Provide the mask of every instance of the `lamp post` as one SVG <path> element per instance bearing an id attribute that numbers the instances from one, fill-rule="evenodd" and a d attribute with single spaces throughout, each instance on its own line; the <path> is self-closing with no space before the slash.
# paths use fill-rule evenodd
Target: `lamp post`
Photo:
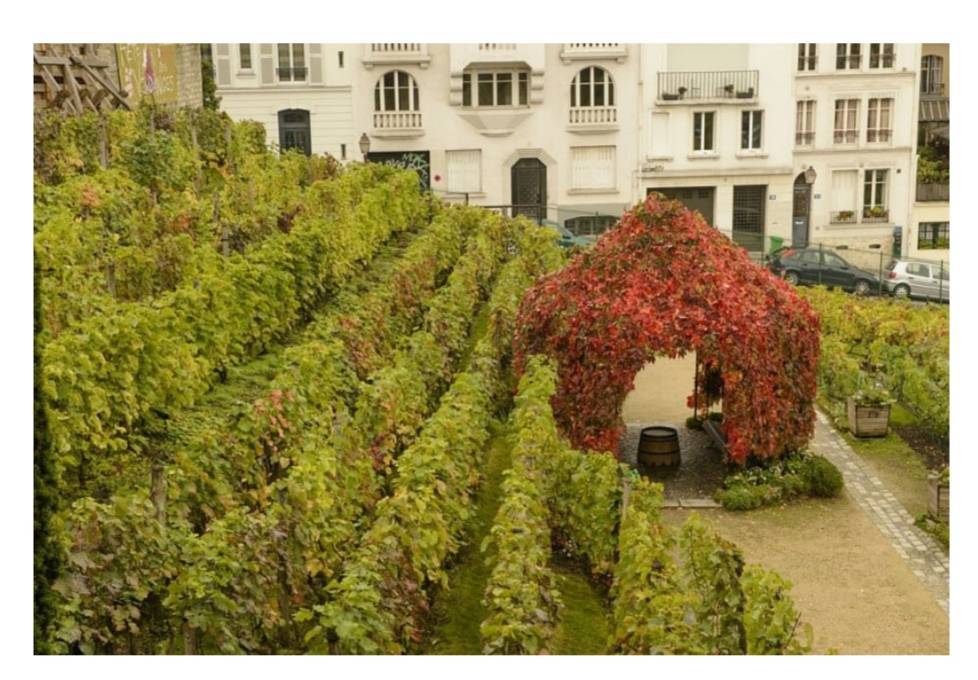
<path id="1" fill-rule="evenodd" d="M 371 144 L 369 136 L 364 132 L 361 136 L 359 140 L 359 147 L 362 153 L 364 162 L 366 163 Z"/>
<path id="2" fill-rule="evenodd" d="M 813 166 L 810 165 L 809 168 L 804 171 L 804 176 L 805 182 L 809 185 L 813 185 L 817 177 L 817 174 Z"/>

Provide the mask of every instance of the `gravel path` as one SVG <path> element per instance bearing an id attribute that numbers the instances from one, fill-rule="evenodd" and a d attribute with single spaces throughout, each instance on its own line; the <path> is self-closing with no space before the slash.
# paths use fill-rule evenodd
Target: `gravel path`
<path id="1" fill-rule="evenodd" d="M 903 506 L 863 462 L 838 432 L 834 430 L 826 416 L 819 411 L 812 446 L 813 450 L 831 460 L 843 473 L 846 491 L 857 503 L 922 583 L 933 593 L 939 605 L 947 612 L 949 596 L 949 564 L 948 557 L 934 539 L 913 524 L 913 519 Z"/>
<path id="2" fill-rule="evenodd" d="M 648 477 L 664 484 L 665 500 L 687 507 L 716 507 L 711 496 L 722 485 L 725 469 L 722 459 L 722 454 L 710 447 L 708 434 L 688 429 L 683 424 L 660 422 L 641 423 L 628 423 L 620 444 L 619 459 L 633 468 L 637 468 L 637 453 L 641 429 L 653 425 L 668 425 L 676 428 L 679 436 L 681 462 L 678 467 L 661 467 L 648 471 Z"/>

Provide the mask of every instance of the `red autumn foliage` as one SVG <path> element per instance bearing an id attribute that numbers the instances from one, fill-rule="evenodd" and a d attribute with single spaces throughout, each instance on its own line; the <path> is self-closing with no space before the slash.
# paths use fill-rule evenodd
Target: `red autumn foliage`
<path id="1" fill-rule="evenodd" d="M 655 356 L 677 357 L 696 350 L 704 368 L 719 369 L 723 385 L 723 427 L 732 460 L 743 464 L 749 456 L 768 459 L 803 446 L 813 436 L 819 333 L 818 315 L 788 285 L 750 260 L 746 252 L 679 203 L 654 194 L 625 214 L 618 226 L 564 268 L 538 281 L 522 300 L 515 342 L 517 373 L 521 373 L 529 354 L 543 353 L 557 360 L 559 385 L 552 402 L 556 418 L 576 448 L 616 451 L 623 427 L 620 411 L 637 372 Z M 706 370 L 699 371 L 700 399 Z"/>

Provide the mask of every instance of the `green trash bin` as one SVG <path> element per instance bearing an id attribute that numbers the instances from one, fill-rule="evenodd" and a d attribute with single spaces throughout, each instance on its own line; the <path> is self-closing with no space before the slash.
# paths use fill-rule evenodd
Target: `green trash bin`
<path id="1" fill-rule="evenodd" d="M 771 245 L 769 253 L 771 253 L 777 250 L 783 246 L 784 240 L 782 237 L 771 236 L 770 239 Z"/>

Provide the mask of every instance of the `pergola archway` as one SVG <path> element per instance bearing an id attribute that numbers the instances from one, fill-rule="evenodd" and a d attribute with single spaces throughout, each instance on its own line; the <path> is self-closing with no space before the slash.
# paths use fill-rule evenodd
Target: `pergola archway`
<path id="1" fill-rule="evenodd" d="M 716 372 L 723 381 L 723 429 L 731 461 L 742 463 L 750 456 L 767 459 L 803 446 L 813 434 L 819 335 L 818 316 L 788 285 L 751 261 L 746 252 L 679 203 L 654 194 L 624 215 L 619 225 L 561 270 L 539 281 L 522 301 L 515 343 L 518 372 L 529 355 L 542 352 L 558 361 L 559 385 L 553 400 L 555 417 L 576 447 L 616 452 L 622 429 L 621 407 L 637 372 L 656 356 L 677 357 L 694 350 L 700 359 L 696 397 L 707 402 L 715 392 Z"/>

